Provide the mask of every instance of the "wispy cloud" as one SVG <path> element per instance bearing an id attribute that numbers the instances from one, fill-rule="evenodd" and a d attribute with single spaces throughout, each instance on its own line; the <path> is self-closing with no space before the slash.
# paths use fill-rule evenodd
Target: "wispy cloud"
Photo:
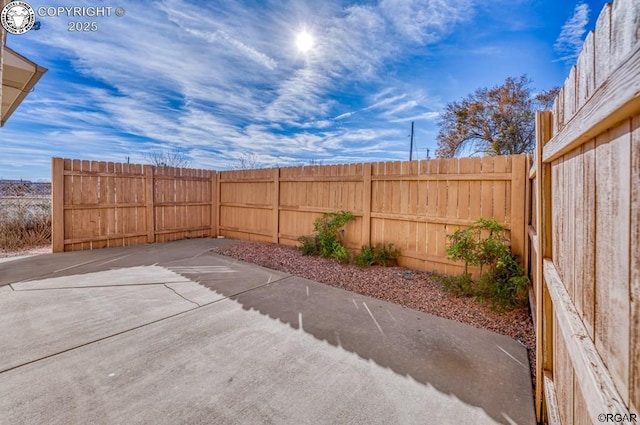
<path id="1" fill-rule="evenodd" d="M 584 3 L 580 3 L 575 7 L 573 15 L 565 22 L 559 35 L 554 45 L 555 52 L 560 55 L 557 61 L 562 61 L 569 64 L 573 64 L 578 57 L 582 49 L 583 41 L 583 36 L 586 31 L 586 26 L 588 25 L 590 12 L 588 4 Z"/>
<path id="2" fill-rule="evenodd" d="M 470 20 L 473 15 L 473 2 L 468 0 L 382 0 L 380 6 L 385 15 L 392 23 L 395 30 L 415 43 L 435 42 L 454 28 L 458 24 Z"/>
<path id="3" fill-rule="evenodd" d="M 254 153 L 265 166 L 317 159 L 329 163 L 405 157 L 407 121 L 423 121 L 424 127 L 434 122 L 443 103 L 430 90 L 434 80 L 419 75 L 430 65 L 408 69 L 402 65 L 410 60 L 430 58 L 435 44 L 452 36 L 461 25 L 471 23 L 486 0 L 384 0 L 360 2 L 348 5 L 338 0 L 319 2 L 314 0 L 254 2 L 195 2 L 184 0 L 126 2 L 127 16 L 100 19 L 98 32 L 70 35 L 65 18 L 41 17 L 42 30 L 9 38 L 9 45 L 49 70 L 4 128 L 0 130 L 2 157 L 0 176 L 16 176 L 30 164 L 49 164 L 51 156 L 72 156 L 87 159 L 144 161 L 144 152 L 153 149 L 179 149 L 192 157 L 194 167 L 225 169 L 241 152 Z M 295 48 L 295 35 L 304 28 L 315 38 L 315 48 L 304 54 Z M 89 0 L 59 0 L 61 6 L 95 5 Z M 565 27 L 585 27 L 577 17 Z M 35 178 L 48 177 L 49 170 L 39 171 Z"/>
<path id="4" fill-rule="evenodd" d="M 277 64 L 275 60 L 240 41 L 232 37 L 224 31 L 208 32 L 186 28 L 185 31 L 197 37 L 202 38 L 210 42 L 214 42 L 222 40 L 228 43 L 230 47 L 236 49 L 250 59 L 272 70 L 276 68 Z"/>

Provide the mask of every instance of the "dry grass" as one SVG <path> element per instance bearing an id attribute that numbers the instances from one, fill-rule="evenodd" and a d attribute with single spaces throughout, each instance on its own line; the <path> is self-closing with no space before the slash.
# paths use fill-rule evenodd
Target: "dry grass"
<path id="1" fill-rule="evenodd" d="M 47 197 L 10 197 L 8 198 L 0 198 L 0 251 L 16 251 L 51 244 L 51 199 Z"/>

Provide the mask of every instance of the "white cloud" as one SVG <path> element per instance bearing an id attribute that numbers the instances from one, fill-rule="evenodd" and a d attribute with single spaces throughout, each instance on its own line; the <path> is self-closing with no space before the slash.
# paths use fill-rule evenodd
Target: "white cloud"
<path id="1" fill-rule="evenodd" d="M 586 31 L 586 27 L 589 21 L 589 7 L 587 3 L 582 3 L 575 6 L 573 15 L 565 22 L 559 35 L 554 45 L 554 49 L 560 56 L 557 60 L 572 64 L 576 61 L 581 51 L 583 44 L 583 36 Z"/>
<path id="2" fill-rule="evenodd" d="M 473 2 L 469 0 L 382 0 L 380 5 L 385 15 L 392 23 L 396 31 L 416 43 L 433 43 L 449 33 L 455 25 L 471 19 L 473 12 Z"/>
<path id="3" fill-rule="evenodd" d="M 286 158 L 324 159 L 326 163 L 340 161 L 355 162 L 365 155 L 374 159 L 388 159 L 406 132 L 403 122 L 410 119 L 431 119 L 427 99 L 387 74 L 387 66 L 414 52 L 416 43 L 430 43 L 447 35 L 455 26 L 471 17 L 471 0 L 383 0 L 377 5 L 353 5 L 343 8 L 340 2 L 275 2 L 259 11 L 237 2 L 194 3 L 181 0 L 167 0 L 159 2 L 128 2 L 126 17 L 101 19 L 99 32 L 69 35 L 65 19 L 42 17 L 42 30 L 11 40 L 17 49 L 49 70 L 0 134 L 4 159 L 0 173 L 10 164 L 48 164 L 51 156 L 124 161 L 126 157 L 139 162 L 148 148 L 184 149 L 194 159 L 193 166 L 223 168 L 240 152 L 254 152 L 265 165 L 282 164 Z M 315 35 L 316 45 L 306 56 L 295 50 L 295 35 L 303 26 Z M 93 5 L 89 0 L 76 0 L 72 6 Z M 47 178 L 48 172 L 39 172 L 36 178 Z M 60 5 L 71 5 L 68 0 L 60 0 Z"/>
<path id="4" fill-rule="evenodd" d="M 407 122 L 412 121 L 419 121 L 423 120 L 428 121 L 434 121 L 440 117 L 440 112 L 431 111 L 429 112 L 425 112 L 417 115 L 411 116 L 390 120 L 390 122 L 397 123 Z"/>
<path id="5" fill-rule="evenodd" d="M 258 63 L 271 70 L 275 69 L 277 67 L 277 63 L 275 60 L 264 54 L 259 52 L 251 47 L 236 39 L 235 39 L 225 32 L 219 30 L 214 33 L 207 32 L 186 28 L 185 30 L 194 36 L 202 38 L 210 42 L 213 42 L 223 40 L 242 54 L 246 55 L 250 59 Z"/>

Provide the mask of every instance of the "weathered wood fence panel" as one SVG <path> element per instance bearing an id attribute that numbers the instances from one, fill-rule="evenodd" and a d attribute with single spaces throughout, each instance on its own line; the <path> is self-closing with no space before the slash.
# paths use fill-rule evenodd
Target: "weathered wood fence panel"
<path id="1" fill-rule="evenodd" d="M 436 270 L 447 273 L 459 273 L 463 268 L 446 258 L 446 236 L 459 227 L 470 226 L 480 217 L 494 217 L 509 229 L 513 251 L 524 258 L 528 210 L 525 203 L 528 163 L 526 155 L 515 156 L 296 167 L 221 172 L 53 158 L 53 219 L 54 252 L 121 246 L 197 237 L 218 236 L 295 245 L 300 236 L 312 233 L 314 220 L 327 212 L 348 210 L 357 218 L 345 227 L 345 244 L 354 251 L 365 245 L 392 243 L 402 251 L 401 264 L 424 270 Z"/>
<path id="2" fill-rule="evenodd" d="M 612 4 L 607 4 L 599 16 L 595 31 L 586 38 L 583 50 L 554 103 L 553 111 L 538 113 L 535 163 L 530 174 L 536 219 L 530 223 L 531 275 L 535 289 L 537 348 L 537 380 L 536 407 L 539 419 L 549 423 L 576 424 L 606 422 L 620 422 L 634 413 L 637 421 L 640 395 L 640 4 L 631 0 L 617 0 Z"/>
<path id="3" fill-rule="evenodd" d="M 72 251 L 141 244 L 187 238 L 215 235 L 214 221 L 215 199 L 215 172 L 145 165 L 52 158 L 53 252 Z"/>
<path id="4" fill-rule="evenodd" d="M 509 228 L 513 251 L 525 258 L 526 225 L 529 211 L 526 206 L 528 166 L 527 155 L 518 156 L 428 160 L 430 161 L 396 162 L 294 167 L 274 169 L 219 172 L 220 196 L 219 233 L 225 237 L 249 240 L 257 240 L 294 245 L 300 236 L 312 233 L 314 220 L 327 212 L 348 210 L 357 218 L 345 227 L 345 244 L 349 249 L 359 250 L 361 246 L 379 243 L 392 243 L 401 250 L 400 264 L 418 269 L 448 273 L 461 273 L 462 267 L 446 258 L 446 236 L 459 227 L 469 226 L 481 217 L 493 217 Z"/>
<path id="5" fill-rule="evenodd" d="M 277 224 L 273 219 L 274 211 L 277 211 L 276 177 L 277 169 L 260 169 L 258 170 L 240 170 L 224 172 L 218 174 L 219 188 L 219 220 L 218 224 L 219 234 L 230 238 L 259 241 L 273 241 L 273 236 L 277 231 Z"/>
<path id="6" fill-rule="evenodd" d="M 166 167 L 153 167 L 154 198 L 155 241 L 160 242 L 190 238 L 206 237 L 216 235 L 212 231 L 212 211 L 215 207 L 215 194 L 212 189 L 215 173 L 207 170 Z"/>

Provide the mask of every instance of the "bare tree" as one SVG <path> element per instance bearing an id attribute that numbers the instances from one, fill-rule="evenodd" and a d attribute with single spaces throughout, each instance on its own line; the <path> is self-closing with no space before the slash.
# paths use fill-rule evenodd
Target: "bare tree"
<path id="1" fill-rule="evenodd" d="M 185 153 L 178 150 L 166 151 L 154 150 L 148 152 L 144 155 L 147 161 L 153 165 L 158 166 L 164 166 L 182 168 L 186 168 L 191 164 L 191 160 Z"/>
<path id="2" fill-rule="evenodd" d="M 236 157 L 237 163 L 233 164 L 228 167 L 231 169 L 237 170 L 250 169 L 255 169 L 262 168 L 263 164 L 258 161 L 257 155 L 253 153 L 241 152 Z"/>
<path id="3" fill-rule="evenodd" d="M 452 157 L 469 151 L 473 154 L 504 155 L 526 153 L 531 152 L 535 145 L 535 110 L 549 108 L 559 89 L 555 88 L 534 96 L 530 87 L 530 80 L 524 75 L 517 79 L 509 77 L 504 83 L 491 89 L 480 88 L 460 102 L 449 103 L 441 116 L 436 155 L 440 157 Z"/>
<path id="4" fill-rule="evenodd" d="M 311 159 L 304 163 L 302 164 L 305 165 L 312 166 L 319 165 L 323 165 L 323 162 L 325 162 L 321 159 Z"/>

